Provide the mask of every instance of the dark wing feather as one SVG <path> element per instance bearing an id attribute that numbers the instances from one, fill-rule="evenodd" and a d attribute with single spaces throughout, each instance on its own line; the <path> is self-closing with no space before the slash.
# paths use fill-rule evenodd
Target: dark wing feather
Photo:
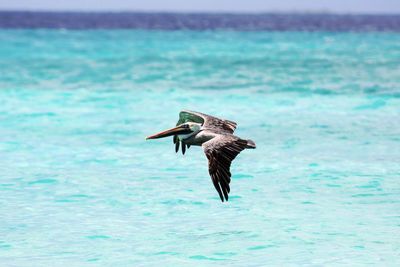
<path id="1" fill-rule="evenodd" d="M 177 125 L 179 125 L 186 122 L 192 122 L 201 123 L 203 126 L 205 128 L 218 130 L 218 132 L 224 132 L 232 134 L 235 130 L 237 126 L 235 122 L 228 120 L 221 119 L 205 114 L 199 112 L 184 110 L 182 111 L 181 111 L 179 115 L 179 119 L 177 123 Z"/>
<path id="2" fill-rule="evenodd" d="M 175 145 L 175 149 L 176 153 L 180 150 L 179 149 L 180 142 L 178 138 L 178 136 L 174 135 L 173 137 L 173 141 Z"/>
<path id="3" fill-rule="evenodd" d="M 184 155 L 186 151 L 186 145 L 183 141 L 182 143 L 182 154 Z"/>
<path id="4" fill-rule="evenodd" d="M 233 136 L 225 135 L 220 136 L 216 137 L 211 140 L 206 142 L 202 145 L 209 162 L 209 173 L 215 188 L 220 196 L 222 203 L 224 200 L 228 201 L 228 195 L 230 191 L 230 186 L 231 176 L 230 169 L 231 163 L 239 153 L 247 147 L 247 140 L 243 140 Z"/>

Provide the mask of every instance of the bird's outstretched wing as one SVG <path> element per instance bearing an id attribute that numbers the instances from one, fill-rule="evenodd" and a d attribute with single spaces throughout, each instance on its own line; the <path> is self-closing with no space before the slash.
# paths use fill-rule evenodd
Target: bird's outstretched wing
<path id="1" fill-rule="evenodd" d="M 228 193 L 230 192 L 230 188 L 231 174 L 230 169 L 231 163 L 240 152 L 246 148 L 252 148 L 248 146 L 248 140 L 243 140 L 231 135 L 220 135 L 206 142 L 202 146 L 204 151 L 208 159 L 209 173 L 215 188 L 220 196 L 222 202 L 224 202 L 224 198 L 228 202 Z"/>
<path id="2" fill-rule="evenodd" d="M 179 125 L 186 122 L 192 122 L 201 123 L 204 128 L 219 130 L 216 132 L 224 132 L 232 134 L 235 130 L 237 126 L 237 123 L 229 120 L 220 119 L 215 117 L 198 112 L 192 111 L 184 110 L 180 112 L 179 117 L 179 121 L 178 119 L 177 125 Z"/>

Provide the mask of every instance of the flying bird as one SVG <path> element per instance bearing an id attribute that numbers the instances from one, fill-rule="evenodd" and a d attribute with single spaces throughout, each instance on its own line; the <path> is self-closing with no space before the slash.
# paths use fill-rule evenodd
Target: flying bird
<path id="1" fill-rule="evenodd" d="M 219 195 L 222 202 L 228 201 L 228 196 L 230 189 L 231 174 L 230 169 L 231 163 L 240 152 L 245 149 L 255 149 L 257 145 L 251 140 L 241 139 L 233 134 L 237 126 L 235 122 L 218 118 L 198 112 L 184 110 L 180 112 L 178 121 L 175 127 L 147 137 L 146 139 L 154 139 L 173 136 L 173 141 L 175 145 L 175 151 L 178 152 L 181 145 L 183 155 L 188 147 L 193 146 L 202 146 L 208 160 L 209 173 L 211 177 L 213 184 Z"/>

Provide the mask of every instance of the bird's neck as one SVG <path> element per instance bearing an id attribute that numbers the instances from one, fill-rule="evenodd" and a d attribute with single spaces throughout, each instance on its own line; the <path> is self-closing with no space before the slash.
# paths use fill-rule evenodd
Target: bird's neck
<path id="1" fill-rule="evenodd" d="M 178 137 L 180 141 L 181 139 L 181 141 L 189 138 L 193 136 L 199 132 L 190 132 L 192 133 L 184 134 L 179 134 Z"/>

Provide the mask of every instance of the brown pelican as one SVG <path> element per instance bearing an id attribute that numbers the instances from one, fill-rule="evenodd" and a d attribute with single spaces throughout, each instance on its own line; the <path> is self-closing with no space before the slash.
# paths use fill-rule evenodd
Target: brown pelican
<path id="1" fill-rule="evenodd" d="M 230 191 L 230 185 L 231 177 L 230 166 L 235 157 L 243 150 L 247 148 L 252 149 L 256 148 L 255 143 L 251 140 L 242 139 L 232 134 L 238 125 L 235 122 L 218 118 L 198 112 L 184 110 L 180 112 L 177 126 L 173 128 L 147 137 L 146 139 L 155 139 L 169 136 L 173 136 L 173 142 L 177 153 L 181 142 L 182 152 L 184 155 L 187 148 L 192 145 L 197 146 L 202 146 L 208 160 L 209 173 L 215 188 L 220 196 L 222 202 L 228 201 L 228 194 Z"/>

